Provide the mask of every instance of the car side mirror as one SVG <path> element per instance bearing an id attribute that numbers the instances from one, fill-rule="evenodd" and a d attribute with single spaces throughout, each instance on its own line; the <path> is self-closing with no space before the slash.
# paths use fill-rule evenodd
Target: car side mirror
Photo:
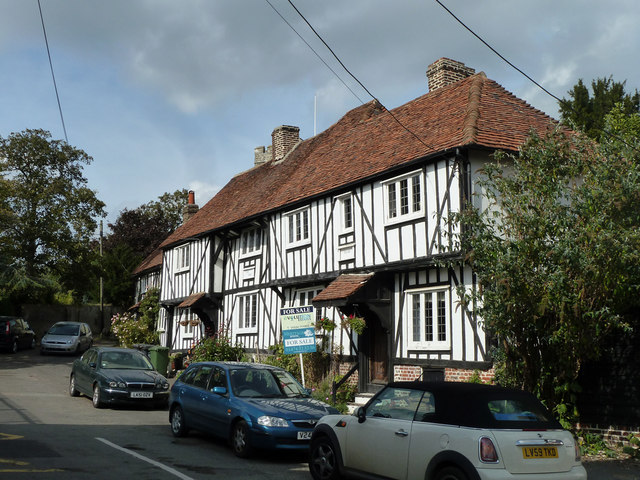
<path id="1" fill-rule="evenodd" d="M 89 362 L 89 367 L 93 369 L 95 369 L 97 365 L 95 362 L 91 362 L 90 364 Z"/>
<path id="2" fill-rule="evenodd" d="M 366 409 L 363 407 L 358 407 L 358 408 L 356 411 L 356 415 L 358 419 L 358 423 L 363 423 L 366 419 Z"/>
<path id="3" fill-rule="evenodd" d="M 227 391 L 228 390 L 224 387 L 217 386 L 212 389 L 213 394 L 214 393 L 220 395 L 226 395 Z"/>

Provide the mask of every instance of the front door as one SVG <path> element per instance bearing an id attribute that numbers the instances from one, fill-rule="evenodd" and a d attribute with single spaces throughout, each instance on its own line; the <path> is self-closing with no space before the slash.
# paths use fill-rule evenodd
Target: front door
<path id="1" fill-rule="evenodd" d="M 364 378 L 361 377 L 360 389 L 369 392 L 376 392 L 384 385 L 389 382 L 389 359 L 388 332 L 383 327 L 378 319 L 375 315 L 369 314 L 366 318 L 367 327 L 363 333 L 360 344 L 361 352 L 360 358 L 361 374 Z"/>

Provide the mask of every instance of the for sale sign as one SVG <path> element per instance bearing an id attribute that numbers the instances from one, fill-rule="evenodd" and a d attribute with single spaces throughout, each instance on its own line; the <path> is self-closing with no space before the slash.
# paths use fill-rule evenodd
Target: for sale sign
<path id="1" fill-rule="evenodd" d="M 301 307 L 280 308 L 280 316 L 282 328 L 284 352 L 286 354 L 294 354 L 316 352 L 315 333 L 315 312 L 313 306 L 303 306 Z"/>

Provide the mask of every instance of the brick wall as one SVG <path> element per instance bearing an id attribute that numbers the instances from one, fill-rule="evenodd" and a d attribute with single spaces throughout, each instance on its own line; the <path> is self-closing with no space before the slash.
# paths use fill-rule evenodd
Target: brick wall
<path id="1" fill-rule="evenodd" d="M 418 366 L 408 365 L 394 365 L 394 381 L 412 381 L 418 379 L 422 374 L 422 367 Z"/>
<path id="2" fill-rule="evenodd" d="M 629 435 L 640 435 L 640 427 L 620 426 L 613 426 L 599 425 L 595 424 L 591 425 L 582 423 L 578 423 L 575 427 L 576 431 L 580 434 L 589 433 L 601 436 L 609 446 L 613 447 L 629 445 Z"/>
<path id="3" fill-rule="evenodd" d="M 493 368 L 485 371 L 479 370 L 459 369 L 445 368 L 445 381 L 452 382 L 468 382 L 477 374 L 482 382 L 491 384 L 494 380 L 495 373 Z"/>
<path id="4" fill-rule="evenodd" d="M 354 365 L 354 363 L 347 363 L 341 362 L 338 366 L 338 374 L 342 376 L 346 375 L 349 371 Z M 349 378 L 347 381 L 348 384 L 353 385 L 358 385 L 359 376 L 359 372 L 356 370 Z"/>

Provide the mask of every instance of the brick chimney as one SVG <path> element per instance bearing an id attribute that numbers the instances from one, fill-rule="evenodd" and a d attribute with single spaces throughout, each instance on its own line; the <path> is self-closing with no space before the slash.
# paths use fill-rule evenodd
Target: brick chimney
<path id="1" fill-rule="evenodd" d="M 195 202 L 195 193 L 191 189 L 188 193 L 188 203 L 184 206 L 182 211 L 183 217 L 183 224 L 185 223 L 193 216 L 198 212 L 199 206 Z"/>
<path id="2" fill-rule="evenodd" d="M 283 125 L 276 128 L 272 133 L 272 145 L 267 147 L 262 146 L 254 148 L 254 165 L 257 166 L 273 160 L 278 161 L 282 159 L 300 142 L 299 131 L 299 127 Z"/>
<path id="3" fill-rule="evenodd" d="M 265 146 L 261 146 L 254 149 L 254 154 L 255 158 L 254 161 L 254 165 L 257 166 L 265 163 L 272 160 L 273 158 L 272 146 L 268 146 L 265 150 Z"/>
<path id="4" fill-rule="evenodd" d="M 475 69 L 468 67 L 463 63 L 443 57 L 430 65 L 429 66 L 426 73 L 428 80 L 428 86 L 430 93 L 437 89 L 454 83 L 475 74 Z"/>
<path id="5" fill-rule="evenodd" d="M 299 127 L 283 125 L 278 127 L 273 131 L 272 136 L 273 158 L 274 161 L 278 161 L 285 157 L 288 152 L 300 141 L 299 132 Z"/>

